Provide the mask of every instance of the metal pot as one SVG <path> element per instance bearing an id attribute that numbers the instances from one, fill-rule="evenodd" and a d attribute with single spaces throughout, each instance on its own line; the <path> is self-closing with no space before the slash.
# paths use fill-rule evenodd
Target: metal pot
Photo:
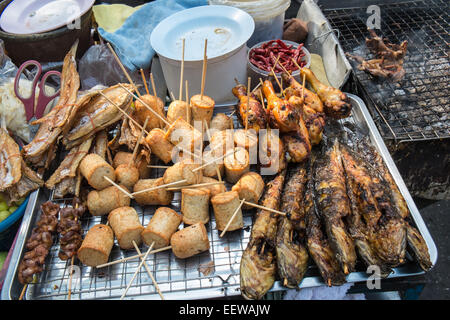
<path id="1" fill-rule="evenodd" d="M 16 65 L 20 65 L 27 60 L 33 59 L 42 63 L 49 62 L 55 62 L 62 61 L 74 42 L 79 38 L 79 44 L 77 53 L 77 57 L 81 57 L 91 44 L 92 8 L 80 18 L 80 28 L 69 29 L 69 27 L 65 26 L 55 30 L 38 34 L 22 35 L 11 34 L 0 30 L 0 38 L 4 41 L 7 54 Z M 4 10 L 13 0 L 0 1 L 0 15 Z"/>

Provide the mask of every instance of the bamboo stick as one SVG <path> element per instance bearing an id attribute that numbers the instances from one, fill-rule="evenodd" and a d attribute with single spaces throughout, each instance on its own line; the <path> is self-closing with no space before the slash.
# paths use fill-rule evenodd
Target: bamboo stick
<path id="1" fill-rule="evenodd" d="M 236 216 L 245 201 L 245 197 L 244 199 L 242 199 L 239 205 L 236 209 L 232 216 L 228 222 L 226 226 L 220 235 L 220 237 L 224 237 L 223 236 L 227 231 L 231 223 Z"/>
<path id="2" fill-rule="evenodd" d="M 114 186 L 123 193 L 132 199 L 134 199 L 134 196 L 117 184 L 109 178 L 105 176 L 104 175 L 104 179 L 111 183 Z"/>
<path id="3" fill-rule="evenodd" d="M 132 196 L 143 193 L 152 191 L 157 190 L 168 187 L 169 186 L 176 185 L 182 183 L 186 183 L 187 181 L 187 179 L 182 179 L 184 180 L 181 180 L 166 184 L 150 188 L 143 190 L 138 191 L 131 194 Z"/>
<path id="4" fill-rule="evenodd" d="M 140 254 L 136 255 L 124 258 L 111 262 L 96 266 L 97 269 L 102 268 L 120 263 L 130 260 L 142 257 L 145 255 L 143 254 Z M 173 247 L 169 246 L 168 246 L 163 248 L 162 248 L 151 251 L 150 254 L 153 254 L 164 251 L 169 250 Z"/>

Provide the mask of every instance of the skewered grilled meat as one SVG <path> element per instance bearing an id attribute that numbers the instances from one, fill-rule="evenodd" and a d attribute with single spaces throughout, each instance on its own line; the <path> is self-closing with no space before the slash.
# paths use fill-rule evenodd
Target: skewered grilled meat
<path id="1" fill-rule="evenodd" d="M 248 129 L 254 129 L 258 133 L 260 129 L 266 128 L 267 124 L 267 115 L 258 98 L 252 93 L 250 93 L 249 98 L 247 100 L 247 88 L 243 85 L 239 84 L 232 89 L 233 94 L 240 100 L 236 108 L 237 113 L 242 126 L 246 127 L 245 126 L 247 119 L 247 103 L 248 105 Z"/>
<path id="2" fill-rule="evenodd" d="M 60 95 L 58 103 L 47 115 L 33 122 L 32 124 L 41 124 L 33 140 L 27 145 L 23 147 L 23 153 L 26 161 L 34 164 L 45 165 L 47 166 L 54 157 L 54 146 L 58 137 L 67 130 L 67 126 L 75 115 L 79 107 L 76 103 L 77 99 L 77 95 L 80 84 L 79 76 L 76 69 L 76 63 L 75 56 L 78 45 L 78 40 L 66 56 L 64 60 L 62 74 Z"/>
<path id="3" fill-rule="evenodd" d="M 60 241 L 60 247 L 59 256 L 61 260 L 67 260 L 75 256 L 82 242 L 82 231 L 80 219 L 84 213 L 86 208 L 80 203 L 79 199 L 75 198 L 73 202 L 73 206 L 76 206 L 77 203 L 79 207 L 66 207 L 60 210 L 60 219 L 58 223 L 57 230 L 61 234 Z"/>
<path id="4" fill-rule="evenodd" d="M 302 68 L 300 71 L 302 78 L 304 75 L 306 79 L 311 85 L 316 92 L 320 99 L 323 103 L 325 109 L 325 113 L 329 116 L 336 119 L 340 119 L 345 118 L 349 116 L 352 108 L 349 98 L 340 90 L 323 84 L 319 81 L 311 70 L 307 68 Z"/>
<path id="5" fill-rule="evenodd" d="M 258 210 L 257 217 L 254 223 L 249 243 L 242 256 L 240 267 L 240 286 L 242 296 L 247 299 L 261 299 L 274 284 L 276 271 L 275 258 L 275 245 L 278 215 L 264 210 Z M 264 206 L 273 209 L 278 209 L 285 178 L 286 170 L 282 170 L 272 181 L 267 184 L 265 194 L 261 203 Z"/>
<path id="6" fill-rule="evenodd" d="M 325 124 L 324 114 L 318 113 L 308 105 L 299 97 L 295 96 L 291 96 L 288 101 L 292 105 L 298 108 L 298 109 L 302 114 L 302 118 L 300 123 L 301 127 L 305 126 L 305 130 L 308 134 L 309 139 L 312 145 L 317 145 L 322 141 L 322 137 Z"/>
<path id="7" fill-rule="evenodd" d="M 296 81 L 294 77 L 287 74 L 283 72 L 282 77 L 283 81 L 289 85 L 284 92 L 288 100 L 291 96 L 304 97 L 304 104 L 307 105 L 315 111 L 320 114 L 324 114 L 324 107 L 322 102 L 316 94 L 305 87 L 303 87 L 300 83 Z"/>
<path id="8" fill-rule="evenodd" d="M 293 288 L 298 287 L 307 269 L 308 259 L 308 255 L 305 242 L 306 235 L 303 203 L 305 193 L 306 173 L 305 165 L 295 166 L 292 173 L 287 180 L 285 188 L 283 192 L 281 203 L 281 211 L 289 213 L 289 218 L 285 216 L 279 217 L 276 244 L 277 265 L 278 273 L 283 282 L 286 287 Z"/>
<path id="9" fill-rule="evenodd" d="M 329 240 L 328 239 L 320 218 L 318 214 L 314 197 L 313 165 L 315 159 L 314 154 L 308 166 L 309 170 L 304 204 L 307 242 L 308 250 L 310 255 L 319 269 L 321 275 L 325 283 L 329 286 L 334 286 L 341 285 L 346 282 L 345 276 L 341 269 L 338 261 L 335 256 Z"/>
<path id="10" fill-rule="evenodd" d="M 19 146 L 11 137 L 8 133 L 6 129 L 2 126 L 0 130 L 0 192 L 2 192 L 20 181 L 22 173 L 21 169 L 22 161 L 20 154 Z"/>
<path id="11" fill-rule="evenodd" d="M 58 214 L 60 206 L 51 202 L 46 202 L 41 207 L 42 212 L 36 227 L 34 228 L 30 237 L 26 243 L 26 247 L 28 251 L 19 265 L 18 270 L 18 279 L 21 284 L 32 283 L 34 275 L 42 272 L 46 257 L 53 243 L 53 236 L 56 231 L 58 222 Z"/>
<path id="12" fill-rule="evenodd" d="M 317 197 L 317 204 L 320 215 L 325 225 L 328 238 L 345 274 L 353 272 L 356 261 L 356 255 L 353 241 L 348 233 L 344 221 L 351 213 L 349 200 L 347 196 L 346 184 L 337 141 L 335 141 L 333 145 L 327 148 L 323 157 L 314 162 L 314 169 L 313 176 Z"/>
<path id="13" fill-rule="evenodd" d="M 412 253 L 422 269 L 426 271 L 430 269 L 432 266 L 430 259 L 428 248 L 425 241 L 418 230 L 411 225 L 410 214 L 407 204 L 388 169 L 385 165 L 380 155 L 374 148 L 364 141 L 359 141 L 356 145 L 358 151 L 365 159 L 368 163 L 372 164 L 386 182 L 387 184 L 386 191 L 391 192 L 391 200 L 398 213 L 404 220 L 406 227 L 406 238 L 408 247 Z"/>

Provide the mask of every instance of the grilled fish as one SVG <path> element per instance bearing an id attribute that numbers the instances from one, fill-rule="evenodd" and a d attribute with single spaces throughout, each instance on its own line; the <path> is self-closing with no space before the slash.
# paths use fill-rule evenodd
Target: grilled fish
<path id="1" fill-rule="evenodd" d="M 307 245 L 309 253 L 317 266 L 324 281 L 329 286 L 334 286 L 341 285 L 346 282 L 345 276 L 341 269 L 338 261 L 335 256 L 329 240 L 328 239 L 322 223 L 317 211 L 314 196 L 314 186 L 312 174 L 312 163 L 314 160 L 314 156 L 313 156 L 308 167 L 309 167 L 308 179 L 305 196 L 304 206 L 306 227 Z"/>
<path id="2" fill-rule="evenodd" d="M 305 193 L 306 173 L 305 165 L 301 165 L 295 167 L 292 173 L 287 180 L 285 188 L 283 192 L 281 203 L 281 211 L 288 213 L 290 217 L 286 216 L 279 217 L 276 241 L 276 249 L 278 273 L 283 282 L 284 286 L 291 288 L 296 288 L 300 283 L 307 269 L 308 259 L 308 255 L 305 242 L 306 235 L 303 202 Z"/>
<path id="3" fill-rule="evenodd" d="M 406 202 L 393 178 L 378 152 L 374 148 L 364 141 L 359 141 L 356 145 L 358 152 L 363 155 L 363 156 L 367 162 L 372 164 L 386 182 L 387 186 L 386 188 L 391 194 L 392 202 L 397 212 L 404 220 L 406 228 L 406 237 L 407 245 L 420 266 L 424 271 L 428 271 L 432 266 L 427 245 L 424 239 L 418 230 L 413 226 L 410 220 L 410 212 Z"/>
<path id="4" fill-rule="evenodd" d="M 22 176 L 22 171 L 21 167 L 22 163 L 22 158 L 20 154 L 20 150 L 18 145 L 11 137 L 5 128 L 2 126 L 0 130 L 0 192 L 4 192 L 3 191 L 19 182 Z"/>
<path id="5" fill-rule="evenodd" d="M 275 248 L 278 214 L 263 210 L 258 210 L 257 217 L 254 223 L 249 242 L 241 258 L 240 271 L 240 287 L 242 296 L 247 299 L 261 299 L 273 285 L 276 273 Z M 261 202 L 263 206 L 273 209 L 279 209 L 280 201 L 286 174 L 286 170 L 282 170 L 272 181 L 267 184 L 265 193 Z"/>
<path id="6" fill-rule="evenodd" d="M 345 274 L 353 272 L 356 261 L 356 254 L 353 240 L 348 233 L 344 221 L 351 213 L 350 204 L 347 194 L 344 171 L 342 166 L 337 139 L 332 146 L 328 147 L 324 155 L 314 162 L 313 171 L 313 176 L 317 198 L 317 206 L 319 214 L 324 222 L 328 238 Z"/>

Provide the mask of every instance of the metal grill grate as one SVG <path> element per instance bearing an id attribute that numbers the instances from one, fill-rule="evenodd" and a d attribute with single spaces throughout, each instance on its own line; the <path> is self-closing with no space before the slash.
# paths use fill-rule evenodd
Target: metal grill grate
<path id="1" fill-rule="evenodd" d="M 400 141 L 425 140 L 450 137 L 450 91 L 449 86 L 450 74 L 449 51 L 449 21 L 450 3 L 446 0 L 426 0 L 380 5 L 381 21 L 381 30 L 376 30 L 378 35 L 388 38 L 393 43 L 400 43 L 404 40 L 408 40 L 408 49 L 403 65 L 406 73 L 403 79 L 396 83 L 383 79 L 376 79 L 367 73 L 356 68 L 358 63 L 351 61 L 357 79 L 364 94 L 367 98 L 370 111 L 383 137 Z M 324 14 L 329 19 L 332 29 L 338 29 L 340 33 L 340 42 L 344 51 L 367 58 L 372 57 L 365 44 L 365 38 L 369 36 L 367 29 L 366 22 L 369 16 L 366 12 L 366 8 L 324 9 Z"/>

